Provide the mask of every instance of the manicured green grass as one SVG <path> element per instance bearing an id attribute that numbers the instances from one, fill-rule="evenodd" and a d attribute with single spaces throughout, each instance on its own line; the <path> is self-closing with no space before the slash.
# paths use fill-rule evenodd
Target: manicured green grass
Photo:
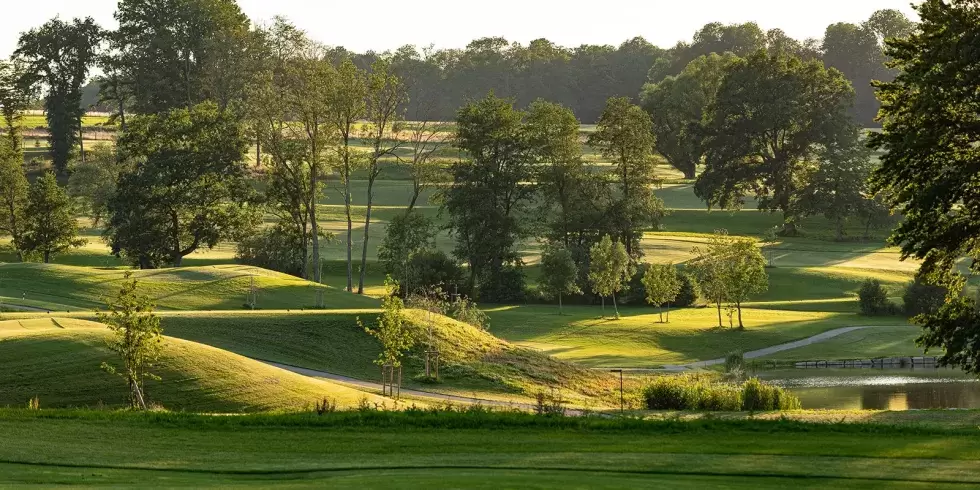
<path id="1" fill-rule="evenodd" d="M 106 373 L 99 366 L 104 362 L 119 365 L 118 355 L 109 351 L 105 345 L 111 334 L 104 325 L 77 319 L 46 319 L 0 321 L 0 357 L 3 367 L 0 371 L 0 406 L 23 406 L 31 397 L 37 397 L 42 407 L 122 407 L 128 405 L 128 392 L 124 378 Z M 146 380 L 148 401 L 170 409 L 203 412 L 248 412 L 278 410 L 303 410 L 324 397 L 330 397 L 342 407 L 355 407 L 362 398 L 371 402 L 383 402 L 381 397 L 332 382 L 305 377 L 209 346 L 165 336 L 160 357 L 150 372 L 160 376 L 161 380 Z"/>
<path id="2" fill-rule="evenodd" d="M 288 275 L 238 264 L 187 268 L 134 271 L 134 277 L 140 281 L 140 288 L 163 310 L 203 310 L 242 309 L 246 301 L 246 296 L 253 284 L 258 292 L 258 309 L 299 309 L 315 307 L 317 290 L 323 291 L 326 309 L 374 308 L 379 304 L 374 298 L 352 295 L 328 286 L 320 286 Z M 52 310 L 90 310 L 103 306 L 105 297 L 114 294 L 124 278 L 124 270 L 110 270 L 49 264 L 16 263 L 0 265 L 0 296 L 7 297 L 3 302 L 17 304 L 25 298 Z"/>
<path id="3" fill-rule="evenodd" d="M 912 325 L 884 326 L 850 332 L 820 343 L 778 353 L 764 358 L 789 361 L 812 360 L 870 359 L 884 357 L 919 356 L 923 355 L 923 349 L 915 344 L 915 340 L 922 334 L 922 329 Z"/>
<path id="4" fill-rule="evenodd" d="M 509 488 L 924 488 L 969 488 L 980 483 L 975 471 L 980 455 L 980 443 L 975 430 L 910 430 L 899 427 L 800 424 L 795 422 L 726 421 L 592 423 L 511 417 L 512 424 L 458 420 L 451 416 L 421 418 L 431 423 L 416 424 L 411 417 L 362 415 L 210 418 L 183 415 L 63 414 L 8 411 L 0 413 L 0 429 L 5 443 L 0 446 L 0 484 L 70 484 L 178 486 L 230 485 L 353 488 Z"/>

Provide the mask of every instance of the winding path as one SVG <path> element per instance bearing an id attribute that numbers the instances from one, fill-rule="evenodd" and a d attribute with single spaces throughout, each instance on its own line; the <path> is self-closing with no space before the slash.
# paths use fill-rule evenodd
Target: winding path
<path id="1" fill-rule="evenodd" d="M 750 359 L 767 356 L 772 354 L 826 341 L 835 337 L 855 331 L 877 327 L 865 326 L 856 326 L 852 327 L 845 327 L 827 331 L 804 339 L 768 347 L 744 353 L 744 359 Z M 664 365 L 663 367 L 655 369 L 646 369 L 640 368 L 636 369 L 626 368 L 621 368 L 625 371 L 682 371 L 724 364 L 726 358 L 718 358 L 686 364 L 676 365 Z M 616 368 L 602 368 L 607 370 Z"/>

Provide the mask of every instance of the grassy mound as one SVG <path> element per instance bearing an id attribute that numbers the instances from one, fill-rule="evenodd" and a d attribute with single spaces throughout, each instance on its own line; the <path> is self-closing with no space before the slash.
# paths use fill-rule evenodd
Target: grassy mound
<path id="1" fill-rule="evenodd" d="M 140 282 L 140 289 L 150 296 L 160 309 L 191 310 L 242 309 L 253 283 L 257 291 L 257 307 L 261 309 L 296 309 L 309 308 L 315 305 L 317 291 L 323 291 L 326 308 L 375 308 L 378 303 L 374 299 L 348 294 L 339 289 L 316 284 L 292 276 L 254 267 L 239 265 L 210 266 L 138 271 L 133 274 Z M 124 270 L 111 269 L 107 270 L 83 267 L 49 264 L 16 263 L 0 265 L 0 294 L 4 303 L 39 307 L 57 311 L 91 310 L 104 305 L 103 297 L 115 293 L 124 275 Z"/>
<path id="2" fill-rule="evenodd" d="M 379 345 L 358 326 L 357 317 L 370 324 L 377 316 L 377 310 L 274 313 L 270 312 L 193 312 L 167 314 L 161 318 L 165 334 L 210 345 L 246 356 L 369 380 L 380 379 L 379 369 L 373 363 L 379 352 Z M 416 348 L 403 372 L 405 385 L 438 392 L 483 396 L 495 394 L 502 398 L 533 396 L 536 392 L 558 389 L 573 401 L 612 395 L 614 386 L 612 379 L 601 373 L 553 359 L 536 351 L 515 346 L 469 325 L 434 314 L 432 325 L 432 337 L 441 357 L 443 382 L 436 385 L 413 379 L 421 371 L 423 344 Z M 423 339 L 428 338 L 428 317 L 424 312 L 410 311 L 406 315 L 424 331 Z"/>
<path id="3" fill-rule="evenodd" d="M 109 333 L 101 324 L 75 319 L 35 319 L 0 321 L 0 405 L 21 406 L 36 395 L 42 407 L 96 406 L 123 407 L 127 402 L 127 390 L 123 380 L 102 371 L 99 366 L 103 361 L 116 362 L 115 356 L 104 347 Z M 342 407 L 355 406 L 362 398 L 381 403 L 380 397 L 335 383 L 307 378 L 219 349 L 185 340 L 165 337 L 162 356 L 154 370 L 162 381 L 147 381 L 147 392 L 151 401 L 168 409 L 209 412 L 249 412 L 304 409 L 323 397 L 331 397 Z"/>

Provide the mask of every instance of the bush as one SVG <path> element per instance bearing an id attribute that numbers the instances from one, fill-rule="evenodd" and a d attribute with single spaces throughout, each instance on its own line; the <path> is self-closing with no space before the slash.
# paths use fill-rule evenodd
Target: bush
<path id="1" fill-rule="evenodd" d="M 446 304 L 445 311 L 446 315 L 458 321 L 472 325 L 483 330 L 489 330 L 490 324 L 490 318 L 484 311 L 479 308 L 477 304 L 464 297 L 457 297 L 456 299 Z"/>
<path id="2" fill-rule="evenodd" d="M 679 277 L 681 284 L 680 291 L 675 300 L 675 306 L 679 308 L 698 306 L 702 303 L 702 297 L 700 287 L 695 279 L 689 273 L 680 273 Z"/>
<path id="3" fill-rule="evenodd" d="M 768 384 L 761 381 L 756 378 L 752 378 L 744 383 L 742 389 L 742 409 L 748 411 L 796 410 L 801 409 L 799 398 L 780 387 Z"/>
<path id="4" fill-rule="evenodd" d="M 945 302 L 949 291 L 945 287 L 926 283 L 921 277 L 917 276 L 907 287 L 903 295 L 904 313 L 910 317 L 922 314 L 933 314 L 939 310 Z"/>
<path id="5" fill-rule="evenodd" d="M 489 269 L 480 276 L 478 297 L 481 302 L 498 303 L 523 303 L 526 299 L 524 267 L 519 263 L 514 264 L 506 264 L 496 269 Z"/>
<path id="6" fill-rule="evenodd" d="M 460 266 L 451 258 L 443 252 L 438 250 L 429 250 L 415 253 L 409 261 L 409 279 L 401 286 L 412 291 L 423 290 L 428 291 L 437 288 L 441 288 L 447 291 L 454 291 L 454 286 L 463 282 L 463 272 Z"/>
<path id="7" fill-rule="evenodd" d="M 896 309 L 893 304 L 889 303 L 887 293 L 880 281 L 876 279 L 868 279 L 862 285 L 858 293 L 861 314 L 869 316 L 888 315 L 894 314 Z"/>
<path id="8" fill-rule="evenodd" d="M 754 378 L 747 381 L 741 385 L 729 383 L 719 383 L 697 376 L 665 376 L 656 379 L 644 389 L 643 395 L 648 409 L 657 410 L 747 411 L 793 410 L 801 408 L 799 399 L 782 388 L 764 383 Z"/>
<path id="9" fill-rule="evenodd" d="M 236 259 L 239 263 L 281 272 L 299 277 L 303 277 L 303 253 L 302 238 L 295 233 L 280 226 L 276 226 L 267 229 L 258 234 L 244 239 L 239 242 L 237 248 Z"/>

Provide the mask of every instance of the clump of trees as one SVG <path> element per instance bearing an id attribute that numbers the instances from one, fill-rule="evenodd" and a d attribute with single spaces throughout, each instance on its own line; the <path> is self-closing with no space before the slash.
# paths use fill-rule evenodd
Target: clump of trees
<path id="1" fill-rule="evenodd" d="M 642 283 L 645 291 L 646 301 L 660 309 L 660 322 L 664 323 L 663 311 L 662 306 L 667 305 L 667 321 L 669 324 L 669 311 L 670 303 L 676 299 L 681 290 L 682 285 L 676 268 L 672 263 L 666 264 L 655 264 L 647 267 L 642 279 Z"/>
<path id="2" fill-rule="evenodd" d="M 741 306 L 753 296 L 764 292 L 768 289 L 769 283 L 765 260 L 760 250 L 752 240 L 748 239 L 729 237 L 725 231 L 718 231 L 709 241 L 706 247 L 697 247 L 691 251 L 695 256 L 689 264 L 704 296 L 716 306 L 718 317 L 718 327 L 722 329 L 722 304 L 729 304 L 737 311 L 739 328 L 744 328 Z"/>

